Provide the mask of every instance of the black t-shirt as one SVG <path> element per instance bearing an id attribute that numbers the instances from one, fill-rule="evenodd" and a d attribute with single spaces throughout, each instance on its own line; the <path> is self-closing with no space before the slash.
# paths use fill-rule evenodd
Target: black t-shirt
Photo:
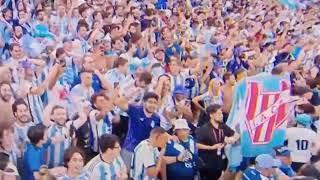
<path id="1" fill-rule="evenodd" d="M 92 134 L 90 125 L 90 121 L 86 121 L 76 132 L 77 142 L 77 146 L 83 148 L 83 149 L 87 149 L 91 147 L 92 141 Z"/>
<path id="2" fill-rule="evenodd" d="M 214 128 L 210 122 L 208 122 L 199 128 L 196 132 L 196 139 L 197 143 L 198 143 L 210 146 L 220 143 L 224 143 L 224 141 L 225 137 L 229 137 L 233 136 L 235 132 L 229 127 L 227 125 L 223 124 L 220 125 L 219 129 Z M 199 150 L 199 156 L 204 162 L 206 168 L 215 170 L 219 170 L 224 168 L 224 166 L 223 162 L 224 162 L 223 158 L 224 152 L 222 148 L 221 151 L 220 155 L 218 155 L 217 150 Z"/>

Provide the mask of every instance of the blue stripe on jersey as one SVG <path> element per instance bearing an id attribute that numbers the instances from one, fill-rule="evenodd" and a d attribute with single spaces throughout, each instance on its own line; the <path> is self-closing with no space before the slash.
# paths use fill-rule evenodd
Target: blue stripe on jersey
<path id="1" fill-rule="evenodd" d="M 92 149 L 94 146 L 95 140 L 94 135 L 94 131 L 93 133 L 94 129 L 93 130 L 92 125 L 89 118 L 86 120 L 89 121 L 90 132 L 89 135 L 89 143 L 91 146 Z"/>
<path id="2" fill-rule="evenodd" d="M 174 89 L 177 85 L 177 77 L 175 76 L 173 76 L 173 81 Z"/>
<path id="3" fill-rule="evenodd" d="M 112 163 L 109 165 L 111 174 L 111 179 L 114 180 L 116 179 L 116 175 L 115 168 L 113 163 Z"/>
<path id="4" fill-rule="evenodd" d="M 116 159 L 116 163 L 121 169 L 121 163 L 119 159 Z"/>
<path id="5" fill-rule="evenodd" d="M 42 123 L 43 117 L 43 106 L 42 101 L 40 96 L 30 95 L 30 94 L 26 97 L 29 99 L 31 111 L 35 122 L 36 124 L 41 123 Z M 32 85 L 35 86 L 39 86 L 41 83 L 38 78 L 34 78 L 32 81 Z"/>
<path id="6" fill-rule="evenodd" d="M 142 168 L 142 171 L 140 175 L 140 180 L 143 180 L 144 174 L 144 168 Z"/>
<path id="7" fill-rule="evenodd" d="M 103 164 L 102 163 L 99 167 L 100 180 L 106 180 L 106 174 L 105 169 Z"/>
<path id="8" fill-rule="evenodd" d="M 48 164 L 49 168 L 52 168 L 54 165 L 55 149 L 55 145 L 53 144 L 52 143 L 49 147 L 49 152 L 48 150 L 49 156 Z M 48 133 L 50 133 L 49 136 L 50 138 L 55 136 L 57 132 L 57 128 L 56 130 L 55 125 L 53 125 L 50 132 Z"/>
<path id="9" fill-rule="evenodd" d="M 64 156 L 65 146 L 65 142 L 64 140 L 61 144 L 60 142 L 60 146 L 59 153 L 60 151 L 59 157 L 59 165 L 63 165 L 61 164 L 60 163 L 64 162 Z"/>
<path id="10" fill-rule="evenodd" d="M 27 140 L 25 136 L 25 131 L 24 133 L 23 129 L 19 128 L 14 129 L 16 130 L 18 137 L 16 140 L 18 141 L 16 142 L 17 144 L 22 143 L 23 143 Z"/>
<path id="11" fill-rule="evenodd" d="M 49 167 L 50 168 L 63 165 L 64 152 L 66 148 L 68 148 L 70 145 L 70 139 L 64 139 L 63 141 L 56 144 L 52 144 L 49 146 L 47 154 L 48 154 L 48 158 L 47 163 Z M 57 135 L 61 136 L 65 135 L 63 133 L 63 128 L 67 128 L 65 127 L 60 127 L 56 124 L 55 124 L 50 127 L 49 138 L 51 138 L 57 136 Z"/>
<path id="12" fill-rule="evenodd" d="M 108 115 L 106 115 L 103 120 L 104 124 L 103 122 L 102 129 L 102 134 L 100 136 L 104 134 L 111 134 L 112 125 L 108 117 Z"/>

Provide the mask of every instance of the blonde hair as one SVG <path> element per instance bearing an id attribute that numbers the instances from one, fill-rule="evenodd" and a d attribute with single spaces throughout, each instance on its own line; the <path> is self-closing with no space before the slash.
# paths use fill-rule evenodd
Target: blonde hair
<path id="1" fill-rule="evenodd" d="M 208 92 L 212 92 L 213 90 L 213 84 L 216 80 L 217 79 L 212 79 L 211 81 L 210 79 L 208 90 Z M 213 95 L 217 96 L 219 93 L 219 91 L 218 91 L 214 93 L 217 93 Z M 221 86 L 221 82 L 219 82 L 220 84 Z"/>

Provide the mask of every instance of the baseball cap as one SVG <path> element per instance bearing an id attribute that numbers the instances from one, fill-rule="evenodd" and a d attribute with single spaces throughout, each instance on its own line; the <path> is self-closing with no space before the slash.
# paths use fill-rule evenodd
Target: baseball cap
<path id="1" fill-rule="evenodd" d="M 275 155 L 278 156 L 283 156 L 290 157 L 291 151 L 287 148 L 289 147 L 283 146 L 279 147 L 278 147 L 274 149 L 275 151 Z"/>
<path id="2" fill-rule="evenodd" d="M 281 164 L 281 162 L 277 160 L 276 160 L 269 154 L 262 154 L 258 156 L 257 156 L 255 160 L 258 167 L 266 169 L 275 168 L 279 167 Z"/>
<path id="3" fill-rule="evenodd" d="M 190 128 L 189 127 L 186 119 L 177 119 L 174 124 L 174 130 L 182 129 L 186 129 L 190 130 Z"/>
<path id="4" fill-rule="evenodd" d="M 308 114 L 302 113 L 304 114 L 298 114 L 295 119 L 298 124 L 305 126 L 309 126 L 311 125 L 313 121 L 312 117 Z"/>
<path id="5" fill-rule="evenodd" d="M 172 13 L 170 10 L 166 9 L 165 11 L 164 9 L 165 14 L 167 17 L 171 17 Z"/>
<path id="6" fill-rule="evenodd" d="M 48 27 L 46 25 L 40 24 L 36 26 L 34 32 L 33 36 L 35 37 L 46 38 L 52 38 L 53 40 L 54 36 L 51 32 L 50 32 Z"/>
<path id="7" fill-rule="evenodd" d="M 175 95 L 179 94 L 187 96 L 187 92 L 188 93 L 186 89 L 184 89 L 186 88 L 181 85 L 179 85 L 175 87 L 174 90 L 173 94 Z"/>
<path id="8" fill-rule="evenodd" d="M 64 43 L 69 42 L 71 42 L 75 39 L 71 38 L 73 37 L 67 36 L 65 37 L 64 37 L 62 42 Z"/>

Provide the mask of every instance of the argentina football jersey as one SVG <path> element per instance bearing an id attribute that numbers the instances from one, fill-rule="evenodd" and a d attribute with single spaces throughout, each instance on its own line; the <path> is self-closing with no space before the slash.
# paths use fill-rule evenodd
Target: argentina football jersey
<path id="1" fill-rule="evenodd" d="M 111 180 L 117 180 L 117 176 L 121 170 L 125 168 L 125 165 L 121 157 L 122 156 L 118 156 L 113 162 L 109 163 L 104 162 L 100 155 L 98 155 L 90 161 L 86 166 L 85 169 L 88 173 L 90 177 L 89 179 Z"/>
<path id="2" fill-rule="evenodd" d="M 51 144 L 48 149 L 47 158 L 47 163 L 49 167 L 50 168 L 59 166 L 63 165 L 64 159 L 64 153 L 66 149 L 70 147 L 71 143 L 71 138 L 66 134 L 70 131 L 67 129 L 68 128 L 63 126 L 63 127 L 56 124 L 53 124 L 48 130 L 48 138 L 50 138 L 60 136 L 65 137 L 65 139 L 63 141 L 56 144 Z"/>

